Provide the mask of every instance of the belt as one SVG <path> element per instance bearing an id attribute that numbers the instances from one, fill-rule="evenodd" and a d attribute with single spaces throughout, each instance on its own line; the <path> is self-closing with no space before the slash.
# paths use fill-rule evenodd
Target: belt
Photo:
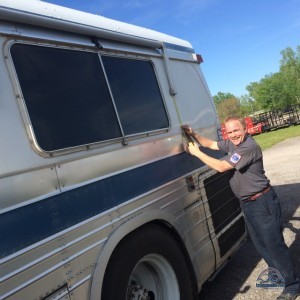
<path id="1" fill-rule="evenodd" d="M 270 191 L 271 187 L 270 189 L 270 186 L 268 186 L 260 192 L 256 194 L 253 195 L 247 199 L 243 201 L 244 203 L 252 201 L 255 201 L 257 198 Z"/>

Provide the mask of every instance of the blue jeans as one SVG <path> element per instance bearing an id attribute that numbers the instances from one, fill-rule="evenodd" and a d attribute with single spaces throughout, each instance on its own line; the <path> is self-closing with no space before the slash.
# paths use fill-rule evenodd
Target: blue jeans
<path id="1" fill-rule="evenodd" d="M 254 201 L 246 202 L 241 204 L 249 234 L 256 249 L 270 267 L 276 268 L 284 278 L 286 290 L 293 292 L 300 289 L 299 279 L 297 277 L 294 271 L 292 260 L 289 253 L 289 250 L 284 241 L 282 230 L 283 230 L 280 203 L 276 193 L 272 187 L 271 190 L 258 198 Z"/>

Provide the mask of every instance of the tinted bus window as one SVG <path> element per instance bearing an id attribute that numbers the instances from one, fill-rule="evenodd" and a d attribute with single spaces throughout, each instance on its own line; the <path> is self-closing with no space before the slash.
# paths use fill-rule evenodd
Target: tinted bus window
<path id="1" fill-rule="evenodd" d="M 143 132 L 147 132 L 169 127 L 169 123 L 163 101 L 152 65 L 149 61 L 136 60 L 113 57 L 103 56 L 102 58 L 105 69 L 112 92 L 113 96 L 125 135 L 129 135 Z"/>
<path id="2" fill-rule="evenodd" d="M 78 51 L 17 43 L 12 45 L 11 50 L 12 57 L 36 140 L 41 149 L 48 152 L 110 140 L 122 137 L 121 125 L 125 136 L 154 131 L 167 128 L 169 124 L 168 118 L 152 64 L 148 61 L 127 59 L 115 57 L 103 56 L 103 63 L 107 78 L 106 79 L 97 53 Z M 112 98 L 107 83 L 107 79 L 111 88 Z"/>
<path id="3" fill-rule="evenodd" d="M 120 137 L 121 133 L 118 122 L 98 55 L 93 53 L 21 44 L 14 44 L 11 48 L 11 53 L 26 105 L 37 142 L 43 150 L 50 151 L 88 144 Z"/>

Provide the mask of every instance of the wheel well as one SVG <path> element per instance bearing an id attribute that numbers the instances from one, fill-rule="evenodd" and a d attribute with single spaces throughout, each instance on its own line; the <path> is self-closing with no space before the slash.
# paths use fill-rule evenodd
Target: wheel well
<path id="1" fill-rule="evenodd" d="M 196 292 L 197 290 L 197 281 L 196 277 L 190 257 L 185 245 L 184 244 L 180 235 L 176 229 L 169 223 L 164 220 L 154 220 L 152 221 L 144 224 L 138 227 L 129 233 L 121 239 L 114 249 L 110 257 L 107 265 L 105 271 L 110 267 L 110 263 L 114 255 L 114 254 L 122 244 L 123 243 L 129 238 L 139 231 L 143 230 L 145 227 L 154 226 L 158 226 L 162 228 L 162 230 L 166 230 L 173 238 L 176 242 L 184 256 L 192 279 L 192 283 L 195 290 Z"/>
<path id="2" fill-rule="evenodd" d="M 186 247 L 179 233 L 174 226 L 162 220 L 157 220 L 150 223 L 152 223 L 158 224 L 158 225 L 163 227 L 169 230 L 173 236 L 176 240 L 181 249 L 181 250 L 185 257 L 189 270 L 191 276 L 193 281 L 193 285 L 197 291 L 197 280 L 193 266 L 190 256 Z"/>

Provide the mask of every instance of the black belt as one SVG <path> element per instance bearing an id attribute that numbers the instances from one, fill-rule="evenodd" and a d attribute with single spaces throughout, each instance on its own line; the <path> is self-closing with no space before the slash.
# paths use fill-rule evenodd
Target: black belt
<path id="1" fill-rule="evenodd" d="M 255 201 L 257 198 L 270 191 L 271 187 L 269 186 L 268 186 L 260 192 L 256 194 L 253 195 L 247 199 L 243 201 L 244 203 L 252 201 Z"/>

